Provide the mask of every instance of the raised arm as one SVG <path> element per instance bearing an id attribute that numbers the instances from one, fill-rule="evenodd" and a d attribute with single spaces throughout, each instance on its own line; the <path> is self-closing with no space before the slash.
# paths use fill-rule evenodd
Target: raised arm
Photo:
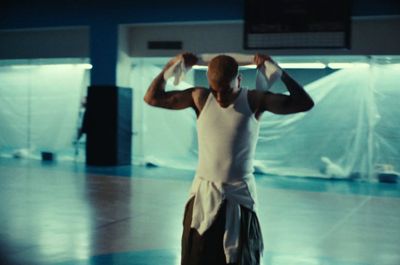
<path id="1" fill-rule="evenodd" d="M 184 57 L 185 64 L 187 67 L 192 66 L 197 62 L 197 57 L 190 53 L 185 53 L 177 56 L 170 60 L 163 69 L 159 75 L 157 75 L 150 85 L 144 97 L 144 101 L 148 104 L 157 107 L 165 108 L 170 109 L 182 109 L 190 107 L 196 108 L 193 97 L 193 93 L 195 90 L 195 88 L 190 88 L 185 90 L 179 91 L 170 91 L 166 92 L 165 89 L 166 80 L 164 80 L 164 72 L 176 62 Z"/>
<path id="2" fill-rule="evenodd" d="M 308 111 L 315 105 L 312 99 L 300 84 L 291 77 L 286 71 L 282 70 L 282 74 L 281 79 L 289 92 L 289 96 L 282 94 L 276 94 L 269 92 L 260 92 L 260 101 L 259 112 L 268 111 L 277 114 L 289 114 Z M 254 61 L 258 66 L 266 60 L 272 60 L 269 56 L 261 55 L 256 54 Z"/>

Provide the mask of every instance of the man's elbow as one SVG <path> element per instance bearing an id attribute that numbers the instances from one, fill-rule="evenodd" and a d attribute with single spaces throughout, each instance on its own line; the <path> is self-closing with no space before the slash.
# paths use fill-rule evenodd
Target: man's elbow
<path id="1" fill-rule="evenodd" d="M 313 100 L 311 99 L 309 100 L 303 104 L 302 110 L 303 112 L 310 111 L 314 106 L 315 105 Z"/>
<path id="2" fill-rule="evenodd" d="M 155 106 L 156 104 L 156 100 L 153 98 L 145 95 L 143 99 L 145 103 L 149 104 L 147 105 Z"/>
<path id="3" fill-rule="evenodd" d="M 309 111 L 314 107 L 314 103 L 313 100 L 309 99 L 311 100 L 306 100 L 298 102 L 298 103 L 293 106 L 295 110 L 295 113 L 300 112 L 305 112 Z"/>

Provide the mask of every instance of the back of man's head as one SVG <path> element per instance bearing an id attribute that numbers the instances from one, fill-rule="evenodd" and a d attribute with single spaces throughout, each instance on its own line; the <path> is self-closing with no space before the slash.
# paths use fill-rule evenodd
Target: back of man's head
<path id="1" fill-rule="evenodd" d="M 218 86 L 214 88 L 216 89 L 222 87 L 230 86 L 230 83 L 237 77 L 238 73 L 238 64 L 235 59 L 229 56 L 225 55 L 220 55 L 213 58 L 208 65 L 208 73 L 207 71 L 208 80 L 211 86 Z"/>

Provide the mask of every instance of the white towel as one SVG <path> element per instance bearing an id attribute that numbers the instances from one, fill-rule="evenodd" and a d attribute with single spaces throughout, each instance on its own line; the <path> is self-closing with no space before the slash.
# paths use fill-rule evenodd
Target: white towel
<path id="1" fill-rule="evenodd" d="M 170 77 L 174 77 L 174 82 L 172 83 L 176 86 L 184 79 L 185 75 L 191 68 L 192 67 L 185 67 L 185 63 L 183 58 L 182 58 L 178 60 L 164 72 L 164 80 L 168 80 Z"/>
<path id="2" fill-rule="evenodd" d="M 275 81 L 281 77 L 282 73 L 282 69 L 277 65 L 268 59 L 264 64 L 258 67 L 256 75 L 256 89 L 265 91 L 266 90 L 270 90 Z M 183 80 L 186 74 L 192 67 L 185 67 L 185 63 L 183 58 L 180 58 L 170 67 L 164 72 L 164 79 L 167 80 L 172 77 L 174 77 L 174 82 L 172 83 L 176 86 Z M 233 53 L 226 54 L 229 55 L 236 59 L 238 62 L 245 63 L 251 63 L 253 57 L 248 55 L 239 54 Z M 218 54 L 203 54 L 199 56 L 199 64 L 203 65 L 207 65 L 210 60 Z"/>
<path id="3" fill-rule="evenodd" d="M 275 82 L 277 80 L 282 76 L 282 69 L 277 65 L 268 59 L 264 64 L 258 67 L 256 75 L 256 89 L 265 91 L 266 90 L 270 90 L 272 86 Z"/>

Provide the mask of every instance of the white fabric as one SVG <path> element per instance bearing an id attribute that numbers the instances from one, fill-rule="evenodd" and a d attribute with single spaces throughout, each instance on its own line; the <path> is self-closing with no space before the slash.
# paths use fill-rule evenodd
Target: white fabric
<path id="1" fill-rule="evenodd" d="M 211 92 L 206 102 L 197 121 L 198 132 L 199 162 L 189 198 L 195 197 L 191 227 L 196 229 L 201 235 L 211 226 L 223 201 L 227 199 L 225 232 L 224 237 L 224 247 L 227 263 L 236 262 L 239 243 L 240 219 L 240 204 L 256 212 L 256 191 L 252 163 L 259 131 L 259 124 L 248 105 L 247 90 L 242 88 L 234 103 L 226 108 L 220 107 Z"/>
<path id="2" fill-rule="evenodd" d="M 272 86 L 282 75 L 282 69 L 277 65 L 271 61 L 267 60 L 262 65 L 258 67 L 256 75 L 256 89 L 266 91 L 264 90 L 269 90 Z"/>
<path id="3" fill-rule="evenodd" d="M 234 103 L 225 108 L 220 107 L 213 96 L 210 94 L 197 121 L 198 135 L 199 159 L 197 170 L 197 175 L 211 181 L 229 182 L 233 180 L 240 180 L 253 173 L 253 157 L 255 150 L 259 128 L 259 124 L 248 105 L 247 94 L 247 90 L 242 88 Z"/>
<path id="4" fill-rule="evenodd" d="M 185 67 L 184 59 L 182 58 L 178 60 L 170 67 L 164 72 L 164 80 L 168 80 L 169 78 L 174 77 L 173 85 L 178 85 L 184 78 L 187 71 L 189 71 L 191 67 Z"/>
<path id="5" fill-rule="evenodd" d="M 280 67 L 270 60 L 266 60 L 262 65 L 258 67 L 256 75 L 256 89 L 265 91 L 270 89 L 275 82 L 280 78 L 282 74 L 282 70 Z M 184 59 L 182 58 L 178 60 L 170 67 L 164 72 L 164 79 L 167 80 L 172 77 L 174 77 L 173 85 L 178 85 L 184 78 L 186 73 L 190 70 L 191 67 L 185 67 Z M 227 53 L 226 55 L 233 57 L 237 62 L 242 63 L 251 63 L 253 59 L 253 56 L 235 53 Z M 210 60 L 220 54 L 200 54 L 199 57 L 199 64 L 207 65 Z"/>

